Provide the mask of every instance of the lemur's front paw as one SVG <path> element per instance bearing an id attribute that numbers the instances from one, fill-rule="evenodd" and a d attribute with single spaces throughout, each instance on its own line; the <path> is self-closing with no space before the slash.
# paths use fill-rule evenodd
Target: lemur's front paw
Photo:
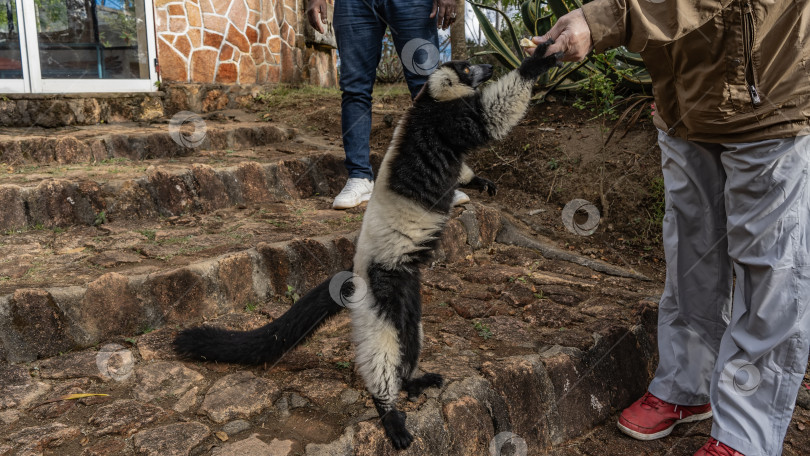
<path id="1" fill-rule="evenodd" d="M 467 187 L 478 190 L 480 192 L 486 191 L 489 196 L 495 196 L 497 192 L 497 186 L 491 181 L 487 179 L 476 176 L 471 179 L 471 180 Z"/>
<path id="2" fill-rule="evenodd" d="M 548 41 L 538 44 L 533 54 L 523 61 L 519 69 L 521 75 L 528 79 L 535 79 L 552 68 L 561 65 L 560 61 L 564 55 L 562 51 L 548 56 L 544 56 L 550 46 L 555 43 L 552 39 Z"/>

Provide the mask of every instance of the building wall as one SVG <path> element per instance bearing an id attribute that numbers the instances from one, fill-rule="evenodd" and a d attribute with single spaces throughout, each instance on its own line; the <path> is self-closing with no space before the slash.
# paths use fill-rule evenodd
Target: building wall
<path id="1" fill-rule="evenodd" d="M 306 21 L 303 0 L 155 0 L 156 35 L 161 76 L 164 81 L 208 83 L 243 84 L 308 81 L 324 86 L 336 86 L 335 50 L 306 47 L 304 36 Z"/>

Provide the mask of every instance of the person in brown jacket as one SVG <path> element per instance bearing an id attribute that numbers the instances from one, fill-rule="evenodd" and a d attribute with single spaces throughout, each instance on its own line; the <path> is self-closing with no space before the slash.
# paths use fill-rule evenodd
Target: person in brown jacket
<path id="1" fill-rule="evenodd" d="M 595 0 L 559 19 L 547 35 L 534 38 L 535 43 L 555 39 L 547 53 L 563 51 L 567 61 L 581 61 L 592 49 L 598 52 L 621 45 L 641 54 L 652 77 L 666 198 L 663 238 L 667 262 L 666 286 L 659 305 L 658 341 L 659 365 L 646 394 L 622 412 L 617 426 L 626 434 L 645 441 L 667 436 L 677 424 L 713 417 L 711 439 L 695 455 L 779 455 L 807 364 L 810 344 L 810 116 L 810 1 L 725 0 Z"/>

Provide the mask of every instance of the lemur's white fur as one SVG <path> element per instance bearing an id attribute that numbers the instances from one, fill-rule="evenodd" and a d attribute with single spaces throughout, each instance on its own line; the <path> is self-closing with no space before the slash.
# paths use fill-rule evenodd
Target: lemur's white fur
<path id="1" fill-rule="evenodd" d="M 463 163 L 460 176 L 459 175 L 458 183 L 462 185 L 469 183 L 475 176 L 474 171 L 465 163 Z"/>
<path id="2" fill-rule="evenodd" d="M 441 67 L 430 75 L 427 83 L 429 94 L 438 101 L 446 101 L 460 98 L 474 94 L 475 89 L 468 85 L 461 82 L 457 74 L 453 69 L 446 67 Z"/>
<path id="3" fill-rule="evenodd" d="M 517 71 L 513 71 L 502 77 L 496 82 L 485 87 L 482 91 L 481 101 L 483 106 L 483 113 L 487 123 L 487 129 L 493 139 L 498 140 L 503 139 L 524 116 L 528 108 L 531 97 L 531 90 L 534 82 L 522 78 Z"/>

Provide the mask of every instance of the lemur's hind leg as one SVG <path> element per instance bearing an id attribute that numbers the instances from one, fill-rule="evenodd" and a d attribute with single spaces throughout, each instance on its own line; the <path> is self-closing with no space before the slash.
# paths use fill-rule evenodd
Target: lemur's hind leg
<path id="1" fill-rule="evenodd" d="M 404 281 L 407 285 L 407 290 L 402 289 L 403 297 L 408 300 L 404 302 L 402 326 L 400 330 L 400 336 L 402 340 L 404 357 L 403 364 L 402 388 L 407 391 L 409 400 L 415 400 L 428 387 L 441 387 L 443 383 L 443 377 L 436 373 L 427 373 L 418 377 L 413 376 L 419 361 L 423 339 L 423 329 L 421 321 L 421 306 L 420 279 L 418 269 L 415 269 L 416 279 Z"/>
<path id="2" fill-rule="evenodd" d="M 477 176 L 469 166 L 464 162 L 458 182 L 459 187 L 477 190 L 480 192 L 486 191 L 491 196 L 495 196 L 498 187 L 490 180 Z"/>
<path id="3" fill-rule="evenodd" d="M 356 344 L 356 362 L 380 416 L 383 427 L 393 446 L 397 449 L 407 448 L 413 442 L 413 437 L 405 426 L 406 414 L 395 407 L 405 373 L 409 377 L 415 365 L 413 360 L 418 359 L 420 347 L 418 343 L 420 331 L 417 320 L 421 315 L 419 300 L 419 284 L 418 269 L 413 270 L 405 268 L 388 269 L 378 264 L 371 264 L 367 270 L 369 292 L 366 299 L 351 308 Z M 416 326 L 409 326 L 415 315 L 405 310 L 413 307 L 415 301 L 417 306 Z M 417 343 L 414 347 L 413 334 L 417 335 Z"/>

